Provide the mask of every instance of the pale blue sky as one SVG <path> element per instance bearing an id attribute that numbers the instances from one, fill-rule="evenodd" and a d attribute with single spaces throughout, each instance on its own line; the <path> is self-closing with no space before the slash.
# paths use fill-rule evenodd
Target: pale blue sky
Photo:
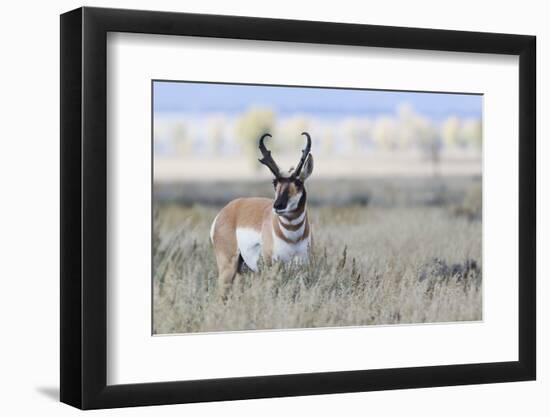
<path id="1" fill-rule="evenodd" d="M 395 112 L 400 104 L 409 104 L 418 112 L 435 120 L 442 119 L 452 115 L 481 118 L 482 112 L 482 95 L 476 95 L 362 90 L 267 86 L 154 81 L 154 113 L 175 112 L 202 113 L 216 112 L 235 113 L 242 112 L 253 106 L 267 107 L 282 115 L 297 112 L 326 117 L 348 115 L 372 115 Z"/>

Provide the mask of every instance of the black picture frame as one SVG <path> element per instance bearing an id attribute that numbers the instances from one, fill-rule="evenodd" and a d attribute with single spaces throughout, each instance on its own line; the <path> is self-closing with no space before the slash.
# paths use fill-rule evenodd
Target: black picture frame
<path id="1" fill-rule="evenodd" d="M 532 380 L 536 379 L 536 133 L 535 129 L 536 87 L 536 38 L 532 36 L 288 20 L 148 11 L 93 8 L 83 7 L 61 15 L 61 281 L 61 379 L 61 401 L 79 408 L 86 409 L 307 395 Z M 328 44 L 517 55 L 519 59 L 519 272 L 519 361 L 369 370 L 264 376 L 120 385 L 106 385 L 107 367 L 107 180 L 106 41 L 108 32 L 122 32 Z"/>

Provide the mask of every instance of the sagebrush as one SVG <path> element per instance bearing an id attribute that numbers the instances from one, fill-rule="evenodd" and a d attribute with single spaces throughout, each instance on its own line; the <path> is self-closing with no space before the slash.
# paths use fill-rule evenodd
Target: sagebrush
<path id="1" fill-rule="evenodd" d="M 410 323 L 425 323 L 482 320 L 482 282 L 481 219 L 457 215 L 456 211 L 443 206 L 393 207 L 371 207 L 362 205 L 343 207 L 309 207 L 314 239 L 314 253 L 307 265 L 288 264 L 261 265 L 261 272 L 238 275 L 226 301 L 222 301 L 217 292 L 217 271 L 209 234 L 210 225 L 220 207 L 186 206 L 173 203 L 156 205 L 153 232 L 153 330 L 155 334 L 273 329 L 355 326 Z"/>

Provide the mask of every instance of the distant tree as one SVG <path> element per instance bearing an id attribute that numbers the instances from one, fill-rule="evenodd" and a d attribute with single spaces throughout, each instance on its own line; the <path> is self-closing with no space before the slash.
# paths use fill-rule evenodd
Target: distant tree
<path id="1" fill-rule="evenodd" d="M 443 123 L 441 127 L 441 134 L 442 140 L 444 145 L 450 147 L 461 147 L 465 145 L 465 144 L 462 140 L 460 133 L 461 127 L 461 123 L 460 119 L 456 116 L 449 116 Z"/>
<path id="2" fill-rule="evenodd" d="M 321 153 L 324 155 L 333 155 L 335 148 L 335 141 L 333 129 L 330 127 L 326 127 L 322 130 L 321 141 Z"/>
<path id="3" fill-rule="evenodd" d="M 190 136 L 186 127 L 183 122 L 178 122 L 173 126 L 172 135 L 172 141 L 174 150 L 177 156 L 186 156 L 191 152 L 192 148 L 192 144 Z"/>
<path id="4" fill-rule="evenodd" d="M 414 146 L 418 135 L 417 129 L 418 121 L 418 116 L 409 104 L 403 104 L 399 106 L 397 111 L 398 117 L 396 124 L 396 147 L 403 148 L 405 149 Z"/>
<path id="5" fill-rule="evenodd" d="M 224 132 L 227 122 L 226 118 L 223 115 L 210 117 L 207 121 L 207 139 L 209 143 L 210 153 L 214 155 L 218 155 L 221 153 L 223 142 L 224 136 Z"/>
<path id="6" fill-rule="evenodd" d="M 482 147 L 482 123 L 480 119 L 469 119 L 464 122 L 460 131 L 460 136 L 463 141 L 470 146 L 479 151 L 481 151 Z"/>
<path id="7" fill-rule="evenodd" d="M 285 152 L 296 154 L 303 146 L 304 142 L 304 138 L 301 133 L 308 130 L 310 123 L 307 117 L 300 115 L 295 115 L 297 116 L 290 117 L 283 120 L 278 124 L 276 135 L 278 139 L 278 147 Z"/>
<path id="8" fill-rule="evenodd" d="M 171 133 L 170 129 L 167 128 L 168 124 L 165 120 L 161 119 L 155 120 L 154 127 L 153 137 L 154 143 L 154 149 L 155 155 L 159 155 L 168 153 L 173 152 L 173 145 Z"/>
<path id="9" fill-rule="evenodd" d="M 376 145 L 379 147 L 387 149 L 395 149 L 397 146 L 397 127 L 395 119 L 385 116 L 381 116 L 383 117 L 378 118 L 373 128 L 373 139 Z"/>
<path id="10" fill-rule="evenodd" d="M 415 121 L 416 128 L 415 131 L 416 137 L 421 149 L 430 160 L 432 164 L 434 176 L 439 176 L 440 172 L 440 167 L 442 142 L 440 133 L 434 124 L 429 119 L 418 116 Z"/>
<path id="11" fill-rule="evenodd" d="M 349 146 L 349 150 L 354 153 L 362 151 L 365 144 L 369 141 L 370 137 L 371 123 L 369 119 L 365 118 L 352 117 L 344 120 L 342 124 L 342 132 Z"/>
<path id="12" fill-rule="evenodd" d="M 260 168 L 260 164 L 255 164 L 258 157 L 258 141 L 261 136 L 266 133 L 272 133 L 275 120 L 275 114 L 271 109 L 259 108 L 251 108 L 238 119 L 236 125 L 236 136 L 239 143 L 244 154 L 253 166 Z M 271 150 L 277 145 L 274 143 L 268 144 Z"/>

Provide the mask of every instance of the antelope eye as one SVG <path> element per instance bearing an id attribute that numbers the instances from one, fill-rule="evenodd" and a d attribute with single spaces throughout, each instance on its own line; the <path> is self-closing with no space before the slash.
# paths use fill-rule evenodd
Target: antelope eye
<path id="1" fill-rule="evenodd" d="M 273 187 L 275 188 L 277 187 L 277 183 L 278 183 L 277 179 L 275 179 L 271 182 L 273 183 Z"/>

